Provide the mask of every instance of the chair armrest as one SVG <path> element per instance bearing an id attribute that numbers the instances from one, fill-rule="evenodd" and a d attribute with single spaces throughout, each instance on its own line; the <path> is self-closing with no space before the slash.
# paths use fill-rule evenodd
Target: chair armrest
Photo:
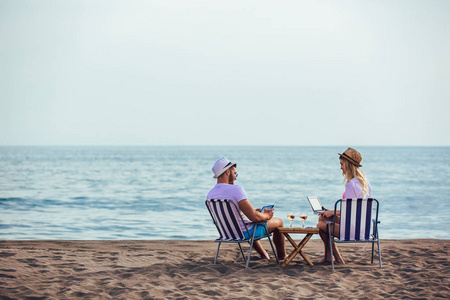
<path id="1" fill-rule="evenodd" d="M 245 225 L 254 225 L 252 224 L 260 225 L 267 224 L 267 219 L 266 221 L 252 222 L 246 222 Z"/>

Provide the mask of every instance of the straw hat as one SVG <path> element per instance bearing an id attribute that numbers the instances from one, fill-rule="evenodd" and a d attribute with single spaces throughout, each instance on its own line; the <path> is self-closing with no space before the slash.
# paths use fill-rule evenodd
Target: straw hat
<path id="1" fill-rule="evenodd" d="M 349 147 L 343 154 L 338 153 L 340 156 L 340 158 L 344 159 L 357 166 L 358 167 L 363 167 L 360 164 L 362 160 L 362 156 L 358 151 L 354 149 Z"/>
<path id="2" fill-rule="evenodd" d="M 230 162 L 227 158 L 223 157 L 218 160 L 217 160 L 212 169 L 212 170 L 214 174 L 213 178 L 217 178 L 221 175 L 227 170 L 232 167 L 237 165 L 237 164 Z"/>

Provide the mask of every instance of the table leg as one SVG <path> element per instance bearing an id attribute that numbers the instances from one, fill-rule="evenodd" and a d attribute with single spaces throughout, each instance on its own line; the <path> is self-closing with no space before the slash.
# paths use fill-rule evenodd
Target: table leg
<path id="1" fill-rule="evenodd" d="M 312 236 L 314 234 L 307 234 L 300 244 L 299 243 L 299 248 L 302 249 L 306 244 Z M 299 253 L 309 265 L 313 266 L 313 264 L 305 254 L 300 250 Z"/>
<path id="2" fill-rule="evenodd" d="M 293 239 L 292 239 L 288 233 L 284 233 L 285 236 L 292 245 L 294 248 L 295 249 L 297 249 L 298 246 L 297 245 Z"/>
<path id="3" fill-rule="evenodd" d="M 309 240 L 312 236 L 314 234 L 307 234 L 303 239 L 298 245 L 296 245 L 292 238 L 287 233 L 283 233 L 285 236 L 291 243 L 294 246 L 295 250 L 287 257 L 285 261 L 282 265 L 282 267 L 284 267 L 292 261 L 295 256 L 299 253 L 305 260 L 308 264 L 312 266 L 313 265 L 311 262 L 301 250 Z"/>
<path id="4" fill-rule="evenodd" d="M 285 260 L 283 264 L 282 263 L 282 267 L 284 267 L 288 264 L 290 263 L 297 253 L 294 251 L 292 252 L 291 252 Z M 288 233 L 283 233 L 283 234 L 291 243 L 294 247 L 296 250 L 298 247 L 293 240 L 289 235 Z"/>

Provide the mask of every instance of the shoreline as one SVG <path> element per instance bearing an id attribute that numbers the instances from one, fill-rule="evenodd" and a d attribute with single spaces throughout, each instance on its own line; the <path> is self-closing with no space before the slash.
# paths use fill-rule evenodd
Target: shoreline
<path id="1" fill-rule="evenodd" d="M 450 298 L 450 240 L 436 239 L 403 239 L 399 240 L 381 239 L 381 249 L 383 268 L 379 270 L 377 253 L 375 251 L 374 264 L 370 264 L 370 244 L 362 251 L 364 244 L 338 244 L 346 265 L 336 265 L 333 272 L 330 265 L 316 265 L 323 254 L 323 246 L 320 240 L 310 240 L 303 250 L 315 265 L 310 267 L 299 255 L 287 266 L 283 268 L 273 258 L 268 261 L 259 259 L 253 251 L 249 269 L 245 270 L 245 264 L 235 244 L 222 244 L 217 265 L 213 264 L 217 243 L 210 240 L 0 240 L 0 299 L 10 299 L 32 297 L 42 299 L 71 299 L 75 298 L 96 299 L 197 299 L 210 298 L 282 299 L 353 298 L 369 297 L 377 299 L 386 298 L 441 299 Z M 270 248 L 267 241 L 262 241 L 266 250 Z M 292 251 L 292 247 L 287 243 L 287 252 Z M 296 240 L 303 236 L 294 236 Z M 244 244 L 244 251 L 249 248 Z"/>

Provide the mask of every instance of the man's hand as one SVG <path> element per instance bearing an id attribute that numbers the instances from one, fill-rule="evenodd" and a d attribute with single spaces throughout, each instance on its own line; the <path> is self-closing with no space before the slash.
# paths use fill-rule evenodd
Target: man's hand
<path id="1" fill-rule="evenodd" d="M 270 220 L 273 216 L 273 208 L 271 209 L 266 209 L 263 213 L 254 208 L 251 204 L 248 199 L 244 199 L 238 202 L 238 204 L 241 211 L 247 216 L 250 221 L 255 222 Z"/>
<path id="2" fill-rule="evenodd" d="M 270 220 L 273 216 L 274 212 L 274 208 L 270 209 L 266 209 L 264 210 L 264 214 L 269 216 L 268 220 Z"/>

